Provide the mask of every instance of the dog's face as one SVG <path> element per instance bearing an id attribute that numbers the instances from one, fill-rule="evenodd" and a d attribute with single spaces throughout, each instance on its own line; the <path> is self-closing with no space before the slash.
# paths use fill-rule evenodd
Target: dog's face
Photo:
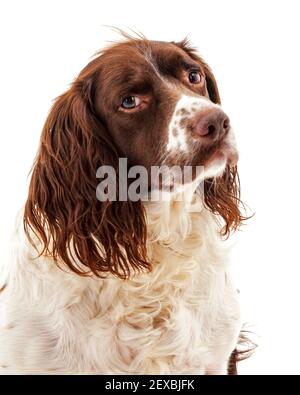
<path id="1" fill-rule="evenodd" d="M 131 165 L 142 165 L 149 169 L 152 166 L 169 165 L 167 166 L 204 165 L 210 176 L 214 176 L 225 168 L 226 163 L 234 164 L 237 159 L 233 136 L 230 126 L 229 119 L 219 106 L 219 92 L 214 78 L 208 67 L 185 42 L 171 43 L 138 40 L 119 44 L 107 50 L 95 61 L 95 72 L 93 78 L 95 111 L 109 129 L 110 133 L 122 156 L 126 157 Z"/>

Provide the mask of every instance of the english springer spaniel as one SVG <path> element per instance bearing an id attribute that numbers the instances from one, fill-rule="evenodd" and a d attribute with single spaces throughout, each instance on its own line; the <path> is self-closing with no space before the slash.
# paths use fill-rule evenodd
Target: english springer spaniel
<path id="1" fill-rule="evenodd" d="M 186 40 L 179 42 L 150 41 L 140 37 L 127 39 L 103 50 L 83 69 L 67 91 L 56 99 L 43 128 L 38 153 L 33 167 L 27 202 L 17 221 L 9 255 L 1 264 L 0 287 L 0 373 L 42 374 L 233 374 L 241 325 L 238 293 L 229 275 L 227 237 L 244 221 L 240 209 L 238 172 L 236 165 L 238 158 L 233 132 L 228 117 L 221 108 L 218 88 L 211 70 Z M 171 181 L 167 193 L 163 182 L 156 183 L 156 192 L 163 192 L 169 199 L 120 198 L 120 190 L 127 182 L 129 187 L 136 181 L 129 173 L 137 165 L 149 172 L 154 167 L 192 168 L 190 180 L 181 184 Z M 102 175 L 102 200 L 97 193 L 100 181 L 97 171 L 103 169 L 113 169 L 119 186 L 113 199 L 108 191 L 110 184 Z M 119 162 L 123 157 L 129 167 L 121 180 Z M 194 170 L 199 166 L 204 170 L 199 173 Z"/>

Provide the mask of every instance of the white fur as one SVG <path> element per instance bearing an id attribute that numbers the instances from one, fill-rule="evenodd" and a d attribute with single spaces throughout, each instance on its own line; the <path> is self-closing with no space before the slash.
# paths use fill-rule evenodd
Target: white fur
<path id="1" fill-rule="evenodd" d="M 42 257 L 34 259 L 36 253 L 24 236 L 21 216 L 18 222 L 7 259 L 1 263 L 0 287 L 6 283 L 6 287 L 0 294 L 0 370 L 1 374 L 14 373 L 49 373 L 166 374 L 225 374 L 229 357 L 236 344 L 241 325 L 237 292 L 231 281 L 228 269 L 228 249 L 225 242 L 221 240 L 215 220 L 212 214 L 206 210 L 192 210 L 202 202 L 196 194 L 190 194 L 192 201 L 146 203 L 149 237 L 149 257 L 153 265 L 153 272 L 137 275 L 127 281 L 111 277 L 104 279 L 82 277 L 58 268 L 50 258 Z"/>
<path id="2" fill-rule="evenodd" d="M 186 152 L 188 148 L 186 140 L 186 132 L 185 127 L 180 126 L 180 120 L 185 117 L 190 116 L 197 111 L 198 112 L 205 109 L 211 108 L 215 108 L 220 107 L 204 97 L 199 97 L 185 95 L 181 95 L 175 107 L 168 129 L 168 136 L 167 151 L 178 150 Z M 179 115 L 180 110 L 185 110 L 188 114 L 186 115 Z M 178 129 L 177 130 L 177 135 L 174 134 L 174 128 Z"/>

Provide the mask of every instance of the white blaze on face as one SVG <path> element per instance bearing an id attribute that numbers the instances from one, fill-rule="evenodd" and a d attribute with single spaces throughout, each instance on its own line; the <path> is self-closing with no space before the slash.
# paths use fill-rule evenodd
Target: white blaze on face
<path id="1" fill-rule="evenodd" d="M 169 125 L 168 132 L 168 139 L 167 150 L 170 151 L 175 150 L 179 150 L 184 152 L 188 151 L 186 131 L 186 126 L 181 124 L 181 121 L 186 118 L 192 118 L 195 114 L 200 112 L 205 109 L 218 107 L 208 99 L 200 97 L 196 97 L 192 96 L 182 95 L 178 101 L 175 108 Z"/>

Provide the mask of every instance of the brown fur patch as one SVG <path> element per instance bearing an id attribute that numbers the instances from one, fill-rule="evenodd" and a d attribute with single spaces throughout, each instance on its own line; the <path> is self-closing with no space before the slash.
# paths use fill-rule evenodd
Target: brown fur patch
<path id="1" fill-rule="evenodd" d="M 184 108 L 181 109 L 176 111 L 175 115 L 178 116 L 185 116 L 190 115 L 190 112 Z"/>
<path id="2" fill-rule="evenodd" d="M 174 137 L 177 137 L 179 133 L 177 128 L 174 127 L 172 131 Z"/>
<path id="3" fill-rule="evenodd" d="M 184 118 L 182 118 L 179 123 L 180 127 L 184 128 L 185 127 L 186 127 L 189 121 L 190 120 L 186 117 Z"/>
<path id="4" fill-rule="evenodd" d="M 0 289 L 0 293 L 5 290 L 5 289 L 7 286 L 7 284 L 4 284 Z"/>
<path id="5" fill-rule="evenodd" d="M 246 330 L 242 329 L 242 330 L 239 337 L 238 344 L 236 348 L 232 353 L 229 360 L 228 367 L 228 375 L 238 375 L 238 366 L 237 368 L 238 363 L 248 358 L 252 355 L 255 350 L 257 346 L 250 338 L 249 336 L 250 332 Z"/>

